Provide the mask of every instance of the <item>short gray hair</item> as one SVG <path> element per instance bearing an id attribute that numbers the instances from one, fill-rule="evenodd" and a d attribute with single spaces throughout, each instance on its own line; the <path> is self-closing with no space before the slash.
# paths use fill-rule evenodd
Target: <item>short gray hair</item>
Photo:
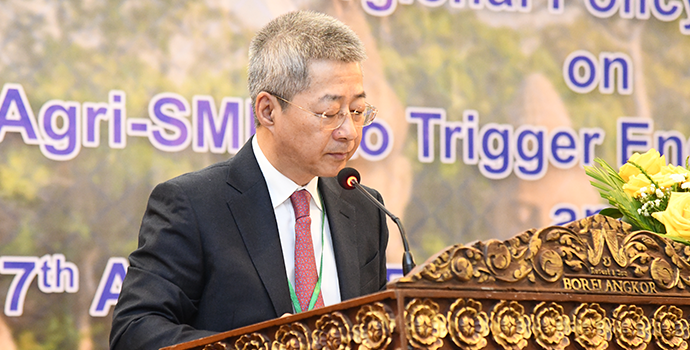
<path id="1" fill-rule="evenodd" d="M 262 91 L 278 95 L 288 100 L 292 99 L 295 95 L 309 88 L 310 84 L 309 73 L 309 61 L 322 59 L 346 62 L 362 62 L 366 57 L 364 46 L 358 36 L 346 25 L 331 16 L 311 11 L 298 11 L 288 13 L 272 20 L 258 32 L 251 42 L 249 50 L 248 86 L 254 109 L 257 95 Z M 286 107 L 285 103 L 280 101 L 282 109 Z M 255 123 L 259 124 L 255 116 Z"/>

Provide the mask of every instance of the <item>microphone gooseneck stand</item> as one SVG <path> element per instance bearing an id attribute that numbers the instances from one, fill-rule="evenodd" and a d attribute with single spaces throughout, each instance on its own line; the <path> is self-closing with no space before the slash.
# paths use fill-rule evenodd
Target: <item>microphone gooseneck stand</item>
<path id="1" fill-rule="evenodd" d="M 361 193 L 369 200 L 390 217 L 396 224 L 400 232 L 403 244 L 404 250 L 402 262 L 403 274 L 406 275 L 416 266 L 412 255 L 409 249 L 409 245 L 400 219 L 389 211 L 384 205 L 363 188 L 359 182 L 360 180 L 360 174 L 353 168 L 346 167 L 339 172 L 337 176 L 338 183 L 345 189 L 348 190 L 356 189 Z"/>

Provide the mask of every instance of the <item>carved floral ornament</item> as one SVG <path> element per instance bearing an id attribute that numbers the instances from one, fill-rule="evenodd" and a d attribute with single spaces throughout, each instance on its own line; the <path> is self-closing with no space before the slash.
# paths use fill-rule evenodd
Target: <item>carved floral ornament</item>
<path id="1" fill-rule="evenodd" d="M 412 299 L 407 305 L 405 315 L 407 326 L 406 330 L 410 347 L 417 349 L 437 349 L 444 346 L 444 339 L 447 334 L 458 348 L 469 350 L 478 350 L 488 346 L 488 336 L 490 332 L 495 343 L 505 350 L 520 350 L 528 347 L 530 341 L 535 342 L 540 349 L 561 350 L 568 348 L 572 339 L 582 348 L 588 350 L 601 350 L 609 348 L 613 339 L 620 348 L 639 350 L 646 349 L 653 338 L 660 348 L 666 350 L 688 350 L 687 340 L 690 336 L 690 329 L 688 321 L 684 319 L 682 310 L 674 306 L 660 306 L 655 312 L 651 321 L 644 313 L 643 309 L 634 305 L 621 305 L 614 309 L 609 309 L 610 317 L 606 316 L 608 312 L 597 303 L 582 303 L 569 315 L 564 312 L 563 306 L 555 302 L 543 302 L 536 305 L 529 316 L 523 306 L 515 301 L 501 301 L 492 308 L 490 319 L 483 310 L 481 303 L 472 299 L 464 299 L 460 298 L 451 304 L 445 318 L 437 303 L 429 299 Z"/>
<path id="2" fill-rule="evenodd" d="M 626 349 L 642 350 L 649 348 L 652 341 L 662 350 L 687 350 L 690 336 L 690 325 L 682 310 L 675 306 L 661 305 L 650 315 L 645 315 L 644 310 L 636 305 L 623 305 L 606 309 L 596 303 L 581 303 L 568 314 L 564 313 L 564 306 L 556 302 L 540 302 L 529 313 L 518 301 L 501 301 L 492 306 L 489 317 L 480 302 L 469 298 L 455 299 L 444 311 L 433 299 L 414 299 L 409 301 L 404 309 L 405 330 L 410 348 L 435 350 L 444 347 L 446 339 L 460 349 L 477 350 L 491 347 L 490 340 L 504 350 L 519 350 L 534 347 L 551 350 L 562 350 L 573 347 L 571 343 L 577 343 L 577 347 L 587 350 L 602 350 L 614 345 Z M 390 348 L 397 325 L 394 314 L 387 305 L 378 302 L 363 306 L 357 311 L 354 326 L 345 314 L 335 312 L 321 316 L 316 322 L 312 331 L 303 323 L 297 322 L 280 326 L 272 340 L 260 333 L 245 334 L 235 339 L 234 346 L 222 341 L 207 345 L 202 350 L 309 350 L 313 349 L 344 350 L 380 350 Z"/>
<path id="3" fill-rule="evenodd" d="M 244 350 L 268 350 L 270 345 L 268 338 L 263 335 L 259 333 L 251 333 L 253 334 L 244 335 L 238 339 L 235 343 L 235 349 Z"/>
<path id="4" fill-rule="evenodd" d="M 532 331 L 537 342 L 543 349 L 562 350 L 570 344 L 569 336 L 571 332 L 570 320 L 568 316 L 564 314 L 563 307 L 553 302 L 549 303 L 543 302 L 536 306 L 531 316 L 532 324 Z"/>
<path id="5" fill-rule="evenodd" d="M 406 330 L 407 332 L 409 345 L 413 348 L 435 350 L 443 346 L 443 338 L 448 334 L 445 316 L 439 312 L 439 305 L 430 299 L 414 299 L 407 304 L 405 311 Z"/>
<path id="6" fill-rule="evenodd" d="M 361 308 L 356 316 L 356 324 L 353 328 L 353 340 L 359 345 L 358 350 L 369 350 L 386 349 L 392 339 L 392 333 L 394 332 L 396 324 L 393 314 L 387 306 L 378 302 L 371 305 L 366 305 Z"/>
<path id="7" fill-rule="evenodd" d="M 210 344 L 204 346 L 203 350 L 224 350 L 228 349 L 226 343 L 222 342 L 218 342 Z"/>
<path id="8" fill-rule="evenodd" d="M 339 312 L 334 312 L 334 313 L 323 315 L 315 324 L 316 329 L 312 332 L 312 350 L 321 350 L 325 349 L 332 350 L 342 350 L 349 349 L 349 345 L 351 338 L 351 325 L 349 319 Z"/>
<path id="9" fill-rule="evenodd" d="M 599 304 L 593 303 L 591 304 L 581 304 L 573 313 L 573 331 L 575 340 L 584 348 L 590 350 L 602 350 L 607 348 L 612 336 L 610 320 L 606 316 L 606 312 L 601 308 Z"/>
<path id="10" fill-rule="evenodd" d="M 470 299 L 457 299 L 451 306 L 447 316 L 448 324 L 448 330 L 454 343 L 460 348 L 468 350 L 476 350 L 484 348 L 487 344 L 486 336 L 490 333 L 489 324 L 489 319 L 486 313 L 482 311 L 482 303 Z"/>
<path id="11" fill-rule="evenodd" d="M 362 306 L 356 315 L 356 323 L 353 327 L 347 316 L 339 312 L 335 312 L 321 316 L 315 323 L 313 333 L 306 324 L 299 322 L 281 325 L 277 331 L 272 342 L 265 334 L 257 333 L 244 334 L 236 339 L 233 347 L 223 341 L 206 345 L 202 350 L 223 350 L 227 349 L 244 350 L 341 350 L 349 349 L 366 350 L 379 350 L 386 349 L 391 342 L 393 333 L 396 326 L 394 314 L 389 307 L 379 302 Z"/>
<path id="12" fill-rule="evenodd" d="M 684 350 L 688 348 L 687 340 L 690 336 L 688 321 L 684 319 L 682 310 L 674 306 L 661 306 L 654 314 L 652 321 L 653 333 L 657 345 L 664 350 Z"/>
<path id="13" fill-rule="evenodd" d="M 631 225 L 600 215 L 595 215 L 563 227 L 553 226 L 538 230 L 529 230 L 505 241 L 491 240 L 476 243 L 470 246 L 458 245 L 448 248 L 418 272 L 404 277 L 397 282 L 398 286 L 419 286 L 444 284 L 455 289 L 473 289 L 508 285 L 514 288 L 532 290 L 536 287 L 562 291 L 586 293 L 632 294 L 679 293 L 687 295 L 690 284 L 690 246 L 675 242 L 646 231 L 631 232 Z M 623 278 L 635 278 L 635 283 L 627 281 Z"/>
<path id="14" fill-rule="evenodd" d="M 306 325 L 298 322 L 281 326 L 275 334 L 275 339 L 272 344 L 271 350 L 306 350 L 310 349 L 310 342 L 309 331 Z M 235 350 L 250 350 L 248 349 L 244 349 L 238 348 Z"/>
<path id="15" fill-rule="evenodd" d="M 524 311 L 524 307 L 515 301 L 502 301 L 494 307 L 491 316 L 490 328 L 492 332 L 494 340 L 505 349 L 512 349 L 519 350 L 524 348 L 528 344 L 528 340 L 531 336 L 531 322 L 529 316 L 525 315 Z"/>
<path id="16" fill-rule="evenodd" d="M 613 329 L 616 336 L 616 342 L 623 348 L 634 350 L 641 350 L 646 348 L 651 338 L 651 325 L 643 310 L 635 305 L 621 305 L 613 311 Z"/>

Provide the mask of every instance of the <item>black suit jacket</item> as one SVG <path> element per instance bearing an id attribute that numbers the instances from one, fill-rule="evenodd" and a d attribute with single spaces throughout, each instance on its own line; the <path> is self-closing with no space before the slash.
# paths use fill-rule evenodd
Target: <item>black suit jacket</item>
<path id="1" fill-rule="evenodd" d="M 118 303 L 115 308 L 110 339 L 112 349 L 155 349 L 260 322 L 293 312 L 276 221 L 266 184 L 251 147 L 248 143 L 232 158 L 199 171 L 183 175 L 156 186 L 150 197 L 139 235 L 139 247 L 129 257 L 130 264 Z M 386 279 L 385 253 L 388 237 L 385 215 L 359 193 L 341 189 L 334 178 L 320 178 L 318 187 L 323 199 L 330 226 L 342 301 L 381 290 L 385 287 Z M 380 199 L 378 191 L 369 191 Z"/>

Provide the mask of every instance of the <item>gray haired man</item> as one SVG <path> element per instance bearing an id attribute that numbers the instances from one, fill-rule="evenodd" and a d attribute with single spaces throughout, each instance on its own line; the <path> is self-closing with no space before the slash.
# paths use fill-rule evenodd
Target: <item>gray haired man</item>
<path id="1" fill-rule="evenodd" d="M 155 349 L 237 328 L 291 313 L 302 312 L 381 290 L 386 284 L 385 252 L 388 236 L 385 215 L 356 192 L 343 191 L 333 178 L 357 149 L 362 136 L 362 128 L 373 120 L 378 111 L 366 102 L 361 65 L 365 53 L 362 43 L 352 30 L 331 16 L 301 10 L 276 18 L 260 30 L 250 45 L 249 88 L 255 115 L 256 135 L 232 158 L 199 171 L 183 175 L 158 185 L 151 194 L 139 234 L 139 247 L 129 256 L 130 265 L 114 315 L 110 349 Z M 369 189 L 370 193 L 381 200 L 377 191 Z"/>

